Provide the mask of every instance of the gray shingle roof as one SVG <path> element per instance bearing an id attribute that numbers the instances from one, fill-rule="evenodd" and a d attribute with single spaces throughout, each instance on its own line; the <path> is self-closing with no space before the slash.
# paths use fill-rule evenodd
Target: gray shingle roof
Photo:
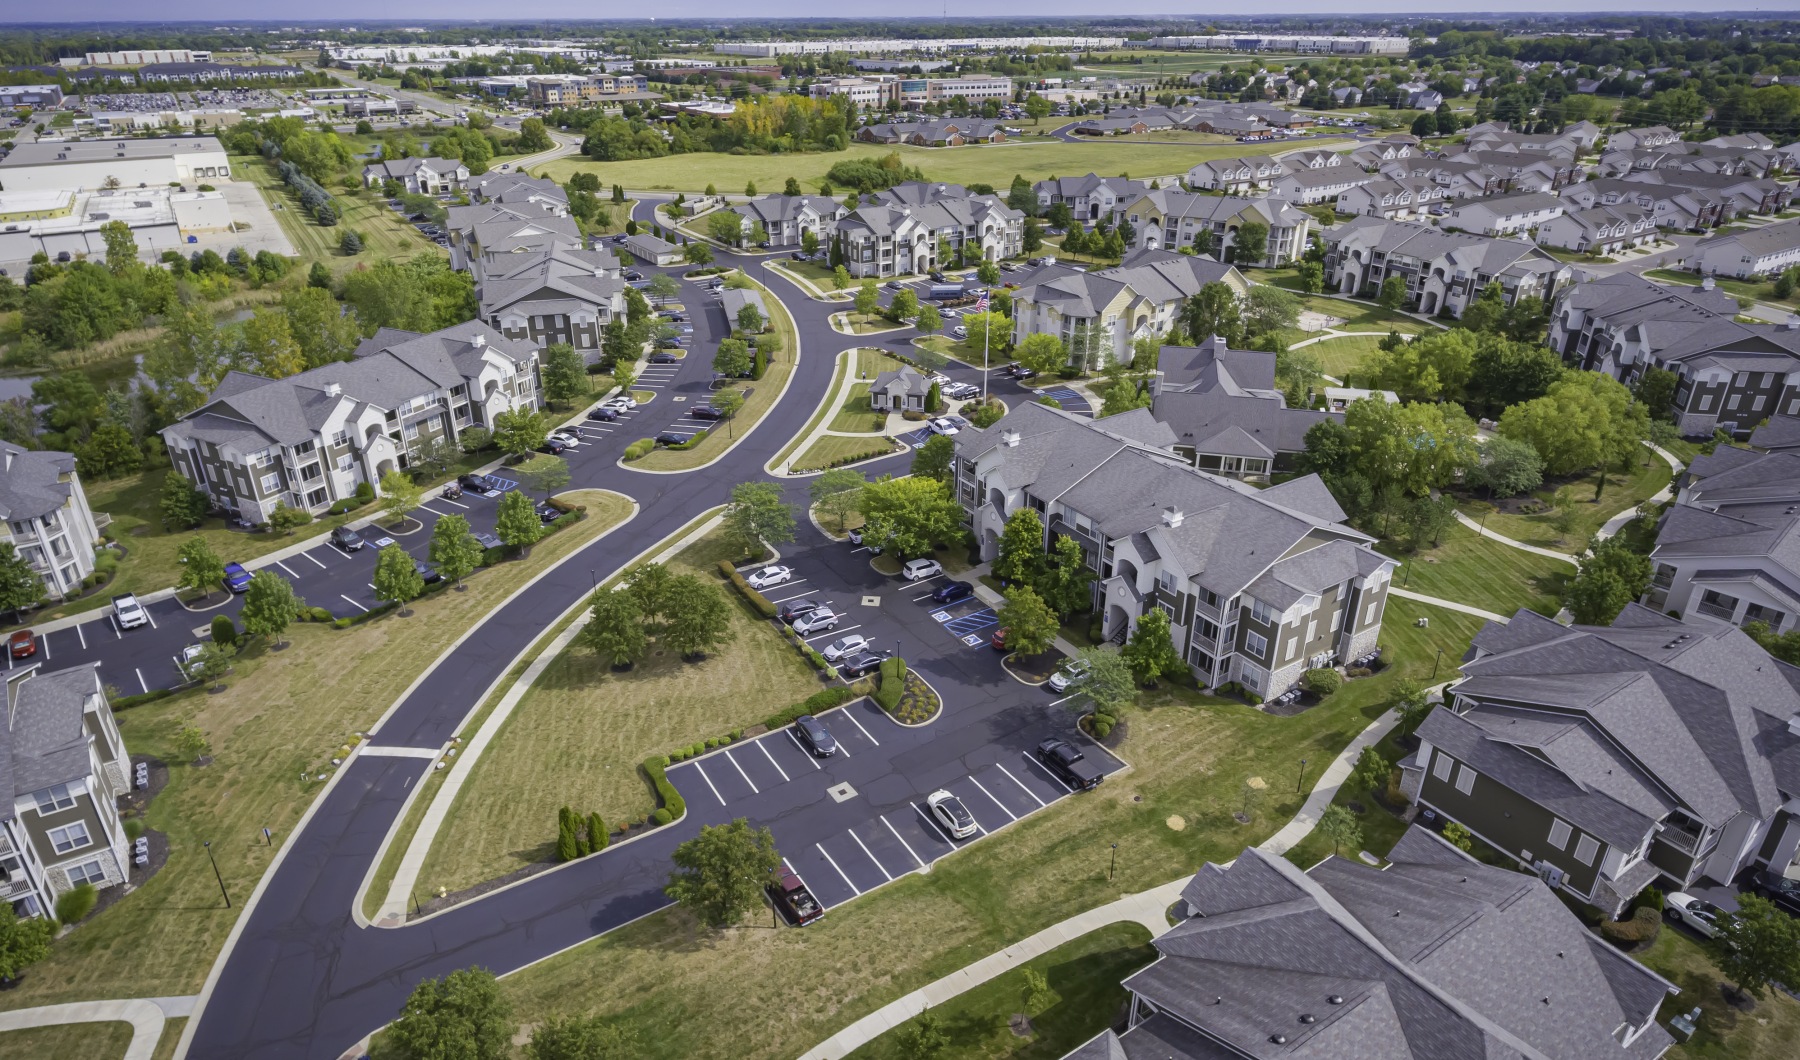
<path id="1" fill-rule="evenodd" d="M 0 726 L 0 793 L 5 796 L 0 809 L 0 821 L 12 818 L 15 799 L 54 785 L 87 778 L 91 771 L 87 731 L 83 717 L 87 696 L 100 693 L 95 662 L 63 670 L 46 672 L 41 667 L 8 676 L 5 726 Z"/>
<path id="2" fill-rule="evenodd" d="M 73 455 L 61 452 L 28 450 L 7 442 L 0 442 L 0 520 L 24 520 L 38 518 L 60 509 L 69 499 L 73 490 L 72 483 L 60 481 L 61 476 L 74 473 L 76 465 Z"/>
<path id="3" fill-rule="evenodd" d="M 1289 407 L 1275 386 L 1275 354 L 1263 351 L 1231 350 L 1215 335 L 1196 347 L 1163 346 L 1159 352 L 1158 369 L 1163 375 L 1152 405 L 1157 417 L 1170 425 L 1181 445 L 1192 445 L 1201 453 L 1268 458 L 1279 452 L 1299 452 L 1305 449 L 1305 435 L 1313 426 L 1326 420 L 1342 422 L 1344 414 Z"/>

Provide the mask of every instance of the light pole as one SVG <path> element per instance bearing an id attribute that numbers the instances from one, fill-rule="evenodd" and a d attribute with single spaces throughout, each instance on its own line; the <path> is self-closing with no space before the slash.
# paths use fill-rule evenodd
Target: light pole
<path id="1" fill-rule="evenodd" d="M 210 850 L 210 840 L 202 842 L 205 848 L 219 884 L 227 908 L 231 908 L 232 904 L 216 862 Z"/>
<path id="2" fill-rule="evenodd" d="M 1435 681 L 1443 652 L 1441 647 L 1436 650 L 1436 657 L 1434 660 L 1434 667 L 1432 672 L 1431 679 Z"/>
<path id="3" fill-rule="evenodd" d="M 1299 774 L 1297 778 L 1296 789 L 1296 794 L 1302 790 L 1305 770 L 1307 760 L 1303 757 L 1300 761 L 1300 767 Z"/>
<path id="4" fill-rule="evenodd" d="M 1115 842 L 1111 844 L 1111 861 L 1109 865 L 1109 881 L 1114 879 L 1116 867 L 1116 855 L 1118 844 Z"/>

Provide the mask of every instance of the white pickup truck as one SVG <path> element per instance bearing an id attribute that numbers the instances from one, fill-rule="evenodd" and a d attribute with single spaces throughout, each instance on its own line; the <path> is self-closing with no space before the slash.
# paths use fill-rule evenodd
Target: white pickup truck
<path id="1" fill-rule="evenodd" d="M 149 623 L 149 616 L 134 594 L 126 593 L 112 597 L 113 614 L 120 629 L 130 629 Z"/>

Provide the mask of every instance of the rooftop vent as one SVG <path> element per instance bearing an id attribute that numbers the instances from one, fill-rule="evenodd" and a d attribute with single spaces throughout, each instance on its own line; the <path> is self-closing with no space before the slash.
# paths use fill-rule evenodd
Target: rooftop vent
<path id="1" fill-rule="evenodd" d="M 1274 1044 L 1283 1045 L 1287 1043 L 1287 1038 L 1284 1034 L 1276 1033 L 1269 1036 L 1269 1041 Z"/>
<path id="2" fill-rule="evenodd" d="M 1701 289 L 1705 291 L 1711 291 L 1715 289 L 1716 285 L 1715 279 L 1709 276 L 1702 280 Z"/>
<path id="3" fill-rule="evenodd" d="M 1171 506 L 1163 509 L 1161 515 L 1162 524 L 1171 529 L 1179 528 L 1182 524 L 1185 517 L 1182 511 Z"/>
<path id="4" fill-rule="evenodd" d="M 1311 1024 L 1316 1023 L 1316 1017 L 1310 1013 L 1303 1013 L 1298 1017 L 1301 1024 Z"/>
<path id="5" fill-rule="evenodd" d="M 1017 447 L 1021 439 L 1019 432 L 1015 430 L 1002 431 L 1001 438 L 1001 444 L 1006 447 Z"/>
<path id="6" fill-rule="evenodd" d="M 328 396 L 336 397 L 341 396 L 342 392 L 341 384 L 334 382 L 326 384 L 325 391 Z"/>
<path id="7" fill-rule="evenodd" d="M 1343 995 L 1333 994 L 1327 997 L 1327 1002 L 1332 1005 L 1340 1005 L 1344 1003 Z"/>

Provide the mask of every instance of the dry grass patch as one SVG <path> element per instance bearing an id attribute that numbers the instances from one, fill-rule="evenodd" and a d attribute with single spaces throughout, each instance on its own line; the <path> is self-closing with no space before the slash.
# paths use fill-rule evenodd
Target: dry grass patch
<path id="1" fill-rule="evenodd" d="M 128 1022 L 77 1023 L 0 1032 L 0 1056 L 38 1060 L 108 1060 L 123 1056 L 132 1038 L 132 1028 Z"/>

